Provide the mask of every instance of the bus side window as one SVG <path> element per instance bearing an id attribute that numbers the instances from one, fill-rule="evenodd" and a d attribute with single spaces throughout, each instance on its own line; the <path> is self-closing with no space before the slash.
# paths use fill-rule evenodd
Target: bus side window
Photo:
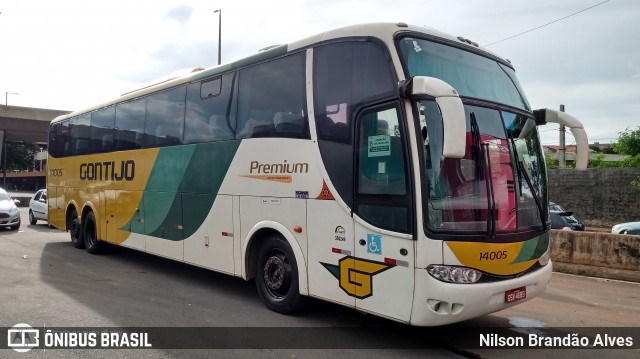
<path id="1" fill-rule="evenodd" d="M 70 155 L 77 155 L 88 154 L 90 151 L 90 128 L 91 118 L 89 114 L 85 114 L 72 118 L 70 121 L 70 137 L 72 138 L 70 150 Z"/>
<path id="2" fill-rule="evenodd" d="M 404 135 L 399 121 L 400 117 L 398 105 L 394 103 L 391 105 L 379 106 L 362 112 L 357 118 L 357 138 L 356 149 L 357 153 L 355 211 L 360 217 L 381 228 L 406 233 L 410 232 L 411 216 L 411 198 L 409 191 Z"/>
<path id="3" fill-rule="evenodd" d="M 69 119 L 56 123 L 52 126 L 50 131 L 49 146 L 49 154 L 57 158 L 69 156 L 69 143 L 68 145 L 69 137 Z"/>
<path id="4" fill-rule="evenodd" d="M 283 137 L 310 138 L 306 107 L 305 74 L 305 53 L 302 52 L 264 63 L 240 71 L 239 92 L 238 131 L 235 138 L 266 137 Z"/>
<path id="5" fill-rule="evenodd" d="M 113 150 L 114 137 L 115 107 L 111 105 L 111 107 L 104 108 L 96 111 L 91 114 L 91 128 L 90 132 L 91 136 L 91 152 L 94 153 L 109 152 Z"/>
<path id="6" fill-rule="evenodd" d="M 144 147 L 156 147 L 176 145 L 182 144 L 184 123 L 186 86 L 181 86 L 150 95 L 147 99 L 146 116 L 144 130 L 146 139 Z"/>
<path id="7" fill-rule="evenodd" d="M 116 106 L 115 135 L 115 150 L 125 150 L 142 148 L 144 136 L 144 127 L 146 108 L 146 98 L 139 98 L 127 102 L 121 103 Z"/>
<path id="8" fill-rule="evenodd" d="M 233 139 L 235 135 L 235 113 L 236 109 L 234 96 L 237 71 L 220 76 L 189 84 L 187 88 L 187 95 L 184 140 L 185 144 Z"/>
<path id="9" fill-rule="evenodd" d="M 353 114 L 360 109 L 363 104 L 378 99 L 395 96 L 396 82 L 393 77 L 392 67 L 383 47 L 377 43 L 358 41 L 349 41 L 323 45 L 314 48 L 314 96 L 316 124 L 319 139 L 346 143 L 351 143 Z"/>

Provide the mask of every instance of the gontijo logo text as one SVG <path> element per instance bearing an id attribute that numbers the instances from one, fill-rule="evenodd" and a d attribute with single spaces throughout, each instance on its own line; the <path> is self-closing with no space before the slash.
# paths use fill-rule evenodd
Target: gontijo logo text
<path id="1" fill-rule="evenodd" d="M 135 160 L 128 160 L 126 161 L 121 161 L 117 163 L 114 161 L 99 162 L 83 163 L 80 164 L 80 180 L 97 181 L 120 181 L 124 180 L 131 181 L 135 178 Z"/>
<path id="2" fill-rule="evenodd" d="M 25 353 L 35 348 L 52 349 L 93 348 L 99 349 L 112 348 L 151 348 L 152 345 L 149 340 L 149 334 L 145 332 L 127 332 L 116 328 L 104 330 L 100 330 L 95 328 L 34 328 L 27 324 L 20 323 L 9 329 L 7 335 L 7 346 L 18 352 Z"/>

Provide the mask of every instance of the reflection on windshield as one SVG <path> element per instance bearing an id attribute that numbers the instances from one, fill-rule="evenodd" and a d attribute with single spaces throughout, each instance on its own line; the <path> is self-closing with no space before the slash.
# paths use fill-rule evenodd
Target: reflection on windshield
<path id="1" fill-rule="evenodd" d="M 450 46 L 417 38 L 406 37 L 398 40 L 398 46 L 408 72 L 407 77 L 420 76 L 426 76 L 438 78 L 448 83 L 462 96 L 482 99 L 504 104 L 526 110 L 531 110 L 512 68 L 491 59 Z"/>
<path id="2" fill-rule="evenodd" d="M 502 233 L 542 228 L 547 219 L 540 213 L 546 213 L 546 176 L 542 153 L 533 119 L 503 111 L 467 105 L 465 109 L 467 122 L 466 155 L 460 159 L 442 157 L 442 120 L 435 101 L 419 101 L 420 117 L 424 146 L 426 180 L 428 184 L 427 226 L 433 231 L 478 233 L 491 236 Z"/>

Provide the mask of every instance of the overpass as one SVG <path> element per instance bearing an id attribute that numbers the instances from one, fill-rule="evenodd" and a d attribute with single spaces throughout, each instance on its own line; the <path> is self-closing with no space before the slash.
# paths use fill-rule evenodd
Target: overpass
<path id="1" fill-rule="evenodd" d="M 5 151 L 7 142 L 21 142 L 43 144 L 47 144 L 49 125 L 52 119 L 58 116 L 72 112 L 66 111 L 5 105 L 0 105 L 0 160 Z M 32 172 L 26 173 L 22 172 L 7 174 L 4 160 L 0 165 L 3 171 L 3 186 L 5 185 L 7 176 L 19 178 L 26 177 L 46 177 L 46 172 L 37 173 Z"/>

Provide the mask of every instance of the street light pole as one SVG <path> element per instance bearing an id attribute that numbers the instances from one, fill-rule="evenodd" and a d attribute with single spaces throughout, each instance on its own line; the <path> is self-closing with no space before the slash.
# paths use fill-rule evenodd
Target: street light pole
<path id="1" fill-rule="evenodd" d="M 17 93 L 9 92 L 5 92 L 5 105 L 8 105 L 8 95 L 11 94 L 20 95 Z"/>
<path id="2" fill-rule="evenodd" d="M 222 10 L 220 9 L 216 10 L 213 12 L 219 14 L 219 20 L 218 47 L 218 65 L 222 64 L 221 63 L 221 16 Z"/>

